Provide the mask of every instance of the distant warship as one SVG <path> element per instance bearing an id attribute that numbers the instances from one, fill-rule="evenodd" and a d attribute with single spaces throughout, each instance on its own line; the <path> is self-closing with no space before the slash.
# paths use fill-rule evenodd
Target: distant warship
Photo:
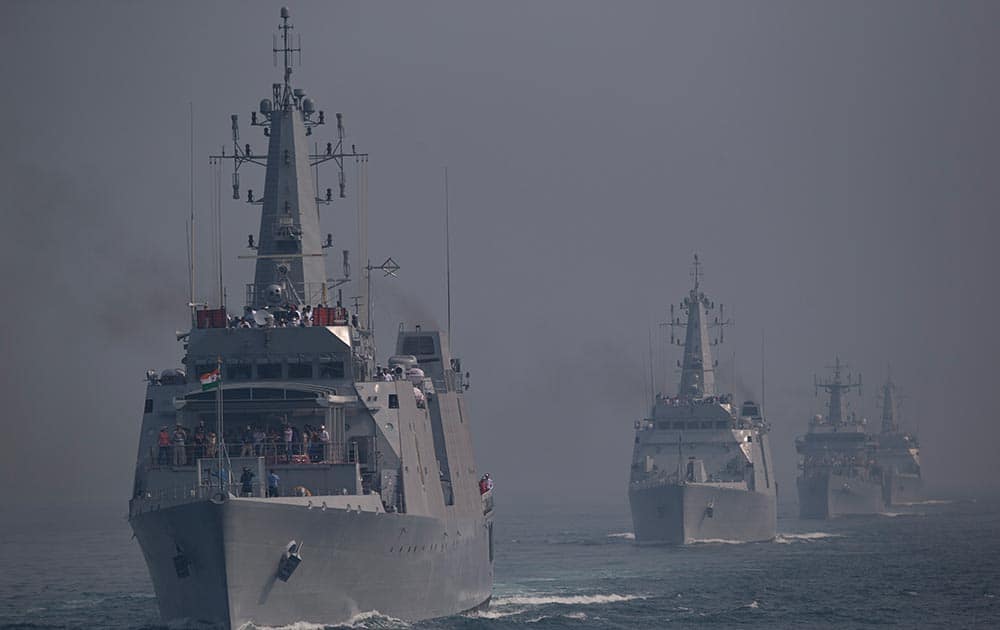
<path id="1" fill-rule="evenodd" d="M 901 429 L 897 417 L 896 387 L 890 377 L 882 387 L 881 431 L 878 437 L 878 458 L 883 474 L 883 494 L 886 505 L 909 504 L 923 499 L 923 484 L 920 465 L 920 449 L 916 436 Z"/>
<path id="2" fill-rule="evenodd" d="M 676 397 L 657 394 L 649 417 L 637 422 L 629 488 L 629 498 L 636 541 L 641 544 L 685 544 L 703 541 L 768 541 L 776 536 L 776 490 L 767 425 L 757 404 L 749 400 L 737 408 L 731 394 L 717 394 L 709 328 L 717 328 L 721 331 L 728 323 L 720 305 L 718 316 L 710 323 L 709 315 L 716 307 L 700 289 L 700 263 L 695 255 L 694 285 L 680 306 L 685 318 L 675 317 L 672 305 L 670 327 L 685 329 L 680 382 Z"/>
<path id="3" fill-rule="evenodd" d="M 350 276 L 348 252 L 344 252 L 344 276 L 328 279 L 324 256 L 333 238 L 321 238 L 318 205 L 333 200 L 330 188 L 321 199 L 311 173 L 320 163 L 332 160 L 340 166 L 340 197 L 344 197 L 344 160 L 365 164 L 368 157 L 344 146 L 341 114 L 336 114 L 338 139 L 312 155 L 307 139 L 326 119 L 312 99 L 290 84 L 292 47 L 288 9 L 282 9 L 275 57 L 284 59 L 284 75 L 251 118 L 269 140 L 266 154 L 258 155 L 239 143 L 236 115 L 232 115 L 233 152 L 215 158 L 266 166 L 263 198 L 246 197 L 262 207 L 258 241 L 248 240 L 257 271 L 246 292 L 246 306 L 233 313 L 221 302 L 213 308 L 192 303 L 192 329 L 176 334 L 185 349 L 184 368 L 149 372 L 129 520 L 147 564 L 164 622 L 198 621 L 231 629 L 256 625 L 338 624 L 370 610 L 406 620 L 440 617 L 486 606 L 491 597 L 494 558 L 492 483 L 477 474 L 464 398 L 468 375 L 450 354 L 447 333 L 418 326 L 400 329 L 394 355 L 376 365 L 369 284 L 373 272 L 393 273 L 398 268 L 391 259 L 378 266 L 368 265 L 362 239 L 362 277 Z M 362 295 L 352 311 L 342 305 L 338 286 L 351 281 Z M 233 176 L 233 198 L 241 198 L 237 173 Z"/>
<path id="4" fill-rule="evenodd" d="M 843 366 L 838 358 L 833 367 L 833 378 L 827 381 L 814 380 L 817 396 L 820 388 L 829 393 L 828 416 L 817 415 L 810 421 L 808 433 L 796 440 L 797 451 L 801 456 L 801 473 L 797 480 L 800 514 L 802 518 L 830 518 L 844 515 L 875 514 L 883 510 L 881 469 L 875 458 L 876 444 L 872 436 L 866 434 L 866 421 L 852 412 L 845 415 L 843 409 L 843 394 L 853 389 L 861 389 L 861 377 L 854 381 L 849 375 L 845 381 L 842 372 Z"/>

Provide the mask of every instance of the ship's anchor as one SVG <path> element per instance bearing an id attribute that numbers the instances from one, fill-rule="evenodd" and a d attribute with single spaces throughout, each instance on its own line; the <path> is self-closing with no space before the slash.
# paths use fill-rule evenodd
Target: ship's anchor
<path id="1" fill-rule="evenodd" d="M 174 566 L 177 577 L 182 579 L 190 576 L 190 562 L 183 552 L 179 545 L 175 544 L 175 548 L 178 554 L 173 557 Z"/>
<path id="2" fill-rule="evenodd" d="M 300 553 L 302 545 L 293 540 L 290 541 L 286 550 L 282 555 L 277 574 L 277 578 L 286 583 L 302 561 Z"/>

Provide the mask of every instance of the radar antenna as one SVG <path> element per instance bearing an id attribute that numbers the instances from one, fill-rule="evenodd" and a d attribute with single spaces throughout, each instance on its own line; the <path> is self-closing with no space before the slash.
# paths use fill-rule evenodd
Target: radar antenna
<path id="1" fill-rule="evenodd" d="M 814 384 L 816 396 L 818 396 L 820 388 L 824 390 L 830 395 L 828 417 L 828 422 L 835 426 L 844 424 L 842 396 L 853 389 L 857 390 L 860 397 L 862 384 L 861 374 L 858 374 L 856 382 L 849 373 L 845 381 L 841 371 L 849 367 L 846 363 L 842 363 L 838 355 L 833 366 L 828 366 L 833 372 L 833 378 L 825 380 L 820 380 L 814 374 Z"/>

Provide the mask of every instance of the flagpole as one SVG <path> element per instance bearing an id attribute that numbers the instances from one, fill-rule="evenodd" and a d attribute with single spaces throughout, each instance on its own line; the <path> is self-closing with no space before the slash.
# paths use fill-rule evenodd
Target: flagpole
<path id="1" fill-rule="evenodd" d="M 217 465 L 220 493 L 226 490 L 223 480 L 223 451 L 225 447 L 223 428 L 223 406 L 222 383 L 222 375 L 221 368 L 222 366 L 221 355 L 217 359 L 218 382 L 217 391 Z"/>

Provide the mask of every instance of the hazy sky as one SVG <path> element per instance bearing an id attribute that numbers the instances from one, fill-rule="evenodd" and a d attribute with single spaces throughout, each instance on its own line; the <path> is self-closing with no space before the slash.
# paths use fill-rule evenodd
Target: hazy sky
<path id="1" fill-rule="evenodd" d="M 857 412 L 874 418 L 876 390 L 889 364 L 904 396 L 904 421 L 921 432 L 925 477 L 935 486 L 1000 486 L 995 358 L 1000 352 L 996 287 L 1000 143 L 1000 4 L 990 2 L 551 2 L 289 2 L 305 53 L 293 79 L 329 114 L 344 111 L 351 141 L 370 153 L 370 253 L 377 263 L 391 254 L 403 267 L 399 279 L 376 282 L 381 359 L 390 354 L 398 321 L 444 321 L 443 168 L 449 167 L 452 211 L 453 348 L 473 376 L 468 397 L 479 464 L 495 476 L 505 501 L 597 496 L 624 504 L 634 422 L 648 411 L 648 334 L 690 287 L 690 259 L 696 251 L 704 263 L 704 287 L 737 321 L 719 355 L 726 387 L 734 358 L 739 391 L 759 397 L 762 330 L 766 340 L 767 404 L 783 501 L 794 499 L 794 437 L 821 408 L 811 382 L 838 354 L 865 376 L 864 396 L 851 398 Z M 279 74 L 270 51 L 279 3 L 8 2 L 0 28 L 4 85 L 0 253 L 8 273 L 3 341 L 1 474 L 18 499 L 128 499 L 147 370 L 178 366 L 181 352 L 173 334 L 187 325 L 188 110 L 194 107 L 200 298 L 216 296 L 209 213 L 213 186 L 207 156 L 229 142 L 229 115 L 241 114 L 243 140 L 263 150 L 266 140 L 246 123 Z M 228 200 L 228 168 L 223 174 L 224 269 L 230 305 L 238 309 L 252 266 L 236 258 L 257 225 L 259 208 Z M 320 211 L 339 248 L 355 248 L 355 182 L 349 173 L 349 199 Z M 677 349 L 656 349 L 658 389 L 673 391 Z M 242 187 L 263 191 L 263 171 L 245 170 Z"/>

